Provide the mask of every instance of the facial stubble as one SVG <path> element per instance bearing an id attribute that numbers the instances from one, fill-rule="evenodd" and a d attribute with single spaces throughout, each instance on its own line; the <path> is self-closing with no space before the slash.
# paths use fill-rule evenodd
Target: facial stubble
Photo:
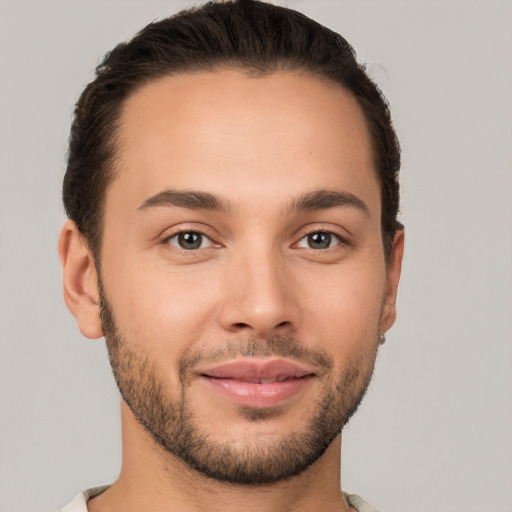
<path id="1" fill-rule="evenodd" d="M 376 353 L 376 349 L 348 365 L 334 382 L 332 376 L 333 360 L 320 348 L 307 348 L 294 337 L 274 336 L 266 340 L 241 340 L 227 343 L 213 354 L 208 354 L 208 360 L 237 357 L 288 357 L 308 362 L 323 370 L 324 390 L 314 406 L 314 411 L 305 427 L 289 434 L 280 440 L 273 440 L 256 435 L 242 447 L 235 447 L 227 435 L 224 443 L 214 439 L 206 426 L 200 425 L 193 413 L 191 400 L 187 394 L 195 365 L 205 359 L 205 354 L 198 352 L 184 356 L 179 362 L 179 397 L 173 399 L 157 366 L 148 356 L 133 348 L 128 340 L 120 334 L 112 309 L 101 290 L 101 319 L 113 373 L 121 395 L 138 421 L 165 452 L 184 461 L 188 466 L 215 480 L 232 484 L 253 486 L 276 483 L 300 474 L 321 457 L 357 409 L 365 394 L 372 376 Z M 260 408 L 241 407 L 239 412 L 247 422 L 255 423 L 267 421 L 280 413 L 279 408 Z"/>

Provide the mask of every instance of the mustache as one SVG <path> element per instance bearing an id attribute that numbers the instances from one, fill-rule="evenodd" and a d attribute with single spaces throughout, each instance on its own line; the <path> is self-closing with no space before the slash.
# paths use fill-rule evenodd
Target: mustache
<path id="1" fill-rule="evenodd" d="M 275 335 L 265 339 L 250 338 L 241 340 L 228 342 L 217 348 L 208 351 L 204 350 L 196 351 L 181 358 L 179 364 L 179 372 L 183 383 L 199 364 L 213 364 L 233 359 L 257 357 L 263 358 L 268 357 L 281 357 L 312 365 L 322 373 L 331 370 L 334 364 L 333 359 L 326 351 L 318 347 L 309 347 L 297 338 L 290 336 Z"/>

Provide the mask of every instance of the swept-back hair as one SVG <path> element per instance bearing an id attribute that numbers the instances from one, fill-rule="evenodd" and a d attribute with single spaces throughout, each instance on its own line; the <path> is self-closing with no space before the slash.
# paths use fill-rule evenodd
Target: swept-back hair
<path id="1" fill-rule="evenodd" d="M 340 85 L 356 98 L 364 114 L 371 137 L 376 172 L 381 187 L 382 209 L 381 226 L 385 256 L 389 257 L 393 237 L 398 226 L 400 149 L 385 98 L 356 59 L 355 51 L 343 37 L 296 11 L 256 0 L 233 0 L 220 2 L 210 2 L 148 25 L 128 42 L 120 44 L 107 54 L 96 70 L 95 79 L 87 85 L 76 105 L 70 136 L 67 167 L 63 187 L 63 199 L 67 215 L 73 220 L 88 242 L 93 253 L 98 257 L 101 244 L 102 224 L 106 189 L 116 173 L 116 138 L 121 110 L 126 98 L 147 82 L 165 76 L 188 72 L 211 71 L 223 68 L 239 69 L 251 75 L 265 75 L 281 70 L 306 72 L 320 79 Z"/>

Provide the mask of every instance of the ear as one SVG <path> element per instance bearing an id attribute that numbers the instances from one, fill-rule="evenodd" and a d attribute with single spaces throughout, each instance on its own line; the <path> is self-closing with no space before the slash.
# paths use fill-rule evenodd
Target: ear
<path id="1" fill-rule="evenodd" d="M 74 222 L 67 220 L 61 231 L 58 244 L 58 250 L 63 272 L 63 292 L 66 305 L 75 318 L 81 333 L 88 338 L 95 339 L 103 336 L 100 318 L 99 293 L 98 282 L 94 259 L 86 241 L 78 230 Z"/>
<path id="2" fill-rule="evenodd" d="M 404 248 L 404 230 L 398 230 L 395 235 L 392 244 L 392 248 L 388 265 L 387 271 L 385 295 L 380 327 L 383 334 L 392 327 L 396 319 L 396 300 L 401 270 Z"/>

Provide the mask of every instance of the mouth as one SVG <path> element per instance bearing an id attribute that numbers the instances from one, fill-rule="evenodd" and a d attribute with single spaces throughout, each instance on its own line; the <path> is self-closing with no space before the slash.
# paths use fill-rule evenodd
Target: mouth
<path id="1" fill-rule="evenodd" d="M 202 371 L 199 375 L 201 380 L 213 390 L 234 403 L 242 406 L 260 408 L 278 406 L 300 393 L 315 378 L 315 373 L 309 369 L 282 359 L 269 361 L 244 359 L 230 362 Z"/>

